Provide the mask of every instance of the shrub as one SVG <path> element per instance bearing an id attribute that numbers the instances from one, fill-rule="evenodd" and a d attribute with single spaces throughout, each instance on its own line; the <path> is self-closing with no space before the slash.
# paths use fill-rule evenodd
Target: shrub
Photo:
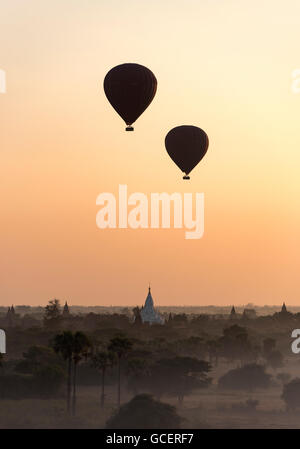
<path id="1" fill-rule="evenodd" d="M 172 406 L 153 399 L 150 395 L 143 394 L 136 396 L 129 402 L 121 406 L 120 410 L 108 420 L 106 428 L 111 429 L 175 429 L 180 427 L 181 419 L 177 414 L 175 407 Z"/>
<path id="2" fill-rule="evenodd" d="M 268 388 L 271 383 L 271 376 L 265 372 L 265 368 L 261 365 L 253 363 L 244 366 L 240 368 L 233 369 L 228 372 L 220 378 L 218 384 L 220 388 L 226 389 L 249 390 L 251 391 L 258 388 Z"/>

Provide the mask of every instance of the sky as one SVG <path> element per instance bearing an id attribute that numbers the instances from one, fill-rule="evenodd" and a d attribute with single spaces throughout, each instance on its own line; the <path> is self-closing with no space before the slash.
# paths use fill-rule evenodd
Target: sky
<path id="1" fill-rule="evenodd" d="M 299 305 L 299 232 L 300 218 L 299 199 L 300 97 L 291 90 L 292 71 L 300 67 L 299 40 L 300 0 L 152 0 L 147 2 L 142 0 L 0 0 L 0 68 L 6 72 L 7 93 L 0 95 L 0 305 L 20 304 L 43 305 L 54 297 L 73 305 L 140 305 L 145 301 L 149 280 L 156 305 L 189 305 L 276 304 Z M 185 240 L 183 229 L 100 229 L 96 227 L 97 197 L 101 192 L 117 193 L 119 184 L 127 184 L 129 193 L 205 193 L 205 229 L 203 239 Z M 103 79 L 110 68 L 125 62 L 135 62 L 150 68 L 158 80 L 157 94 L 152 103 L 136 123 L 134 133 L 125 133 L 123 122 L 108 102 L 103 91 Z M 171 160 L 164 147 L 164 137 L 170 129 L 183 124 L 199 126 L 209 135 L 210 145 L 206 156 L 192 172 L 190 181 L 183 181 L 181 172 Z"/>

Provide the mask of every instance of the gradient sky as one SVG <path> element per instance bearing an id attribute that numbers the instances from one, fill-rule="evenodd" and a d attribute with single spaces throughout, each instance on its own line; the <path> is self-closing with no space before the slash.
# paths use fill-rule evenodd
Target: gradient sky
<path id="1" fill-rule="evenodd" d="M 299 237 L 300 217 L 299 202 L 300 96 L 291 92 L 291 72 L 300 66 L 299 40 L 300 0 L 135 0 L 0 0 L 0 68 L 7 72 L 7 94 L 0 94 L 0 165 L 1 213 L 0 252 L 0 305 L 17 304 L 43 304 L 55 297 L 74 305 L 142 305 L 147 293 L 147 283 L 151 281 L 154 300 L 157 305 L 260 304 L 279 304 L 284 300 L 291 305 L 299 305 Z M 184 240 L 184 230 L 99 230 L 96 226 L 96 198 L 100 192 L 117 192 L 119 184 L 127 184 L 130 192 L 205 192 L 205 236 L 200 240 Z M 124 133 L 124 124 L 106 100 L 102 87 L 103 79 L 109 69 L 123 62 L 135 62 L 148 66 L 158 78 L 158 91 L 153 103 L 136 123 L 134 133 Z M 211 139 L 207 156 L 192 173 L 191 182 L 184 182 L 180 171 L 169 158 L 164 147 L 164 137 L 171 128 L 183 123 L 202 127 Z"/>

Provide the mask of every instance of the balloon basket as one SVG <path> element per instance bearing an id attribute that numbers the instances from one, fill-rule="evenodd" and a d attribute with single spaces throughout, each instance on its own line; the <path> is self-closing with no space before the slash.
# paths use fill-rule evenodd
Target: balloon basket
<path id="1" fill-rule="evenodd" d="M 186 175 L 182 177 L 184 178 L 182 179 L 186 180 L 190 180 L 190 177 L 187 175 Z"/>
<path id="2" fill-rule="evenodd" d="M 126 131 L 134 131 L 134 128 L 131 126 L 127 126 L 126 129 Z"/>

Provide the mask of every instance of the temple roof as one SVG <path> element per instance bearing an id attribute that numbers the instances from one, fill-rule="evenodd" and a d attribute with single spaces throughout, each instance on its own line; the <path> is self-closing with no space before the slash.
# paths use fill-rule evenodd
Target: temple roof
<path id="1" fill-rule="evenodd" d="M 154 306 L 154 302 L 151 293 L 151 288 L 149 285 L 148 294 L 145 303 L 144 307 L 142 307 L 141 312 L 141 317 L 143 322 L 147 322 L 151 324 L 154 323 L 163 324 L 164 320 L 160 315 L 155 309 Z"/>
<path id="2" fill-rule="evenodd" d="M 154 307 L 154 304 L 153 299 L 151 293 L 151 287 L 149 286 L 148 294 L 145 302 L 145 307 Z"/>

